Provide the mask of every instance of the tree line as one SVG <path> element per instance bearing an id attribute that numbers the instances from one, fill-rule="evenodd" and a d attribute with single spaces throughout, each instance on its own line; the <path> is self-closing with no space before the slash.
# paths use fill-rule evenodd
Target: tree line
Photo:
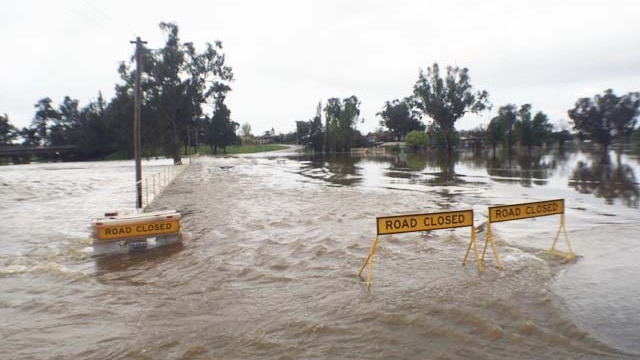
<path id="1" fill-rule="evenodd" d="M 239 124 L 231 120 L 231 112 L 224 102 L 234 76 L 232 68 L 226 64 L 221 42 L 207 43 L 204 51 L 198 52 L 191 42 L 180 42 L 178 25 L 162 22 L 160 28 L 166 36 L 165 46 L 159 49 L 144 48 L 141 79 L 143 92 L 142 107 L 142 142 L 144 154 L 163 154 L 180 162 L 181 150 L 202 144 L 209 145 L 214 153 L 240 141 L 237 135 Z M 132 153 L 133 92 L 136 73 L 131 60 L 121 62 L 118 71 L 122 82 L 115 85 L 115 95 L 108 103 L 99 92 L 96 100 L 81 108 L 78 100 L 66 96 L 60 105 L 55 106 L 50 98 L 40 99 L 35 105 L 35 115 L 29 126 L 18 130 L 11 124 L 7 115 L 0 116 L 0 145 L 12 144 L 19 137 L 23 145 L 38 146 L 73 145 L 77 147 L 75 155 L 82 159 L 101 158 L 116 151 L 129 158 Z M 450 155 L 458 145 L 460 135 L 454 124 L 468 113 L 478 113 L 492 109 L 487 91 L 472 88 L 468 68 L 447 66 L 444 71 L 435 63 L 419 73 L 411 95 L 404 98 L 387 101 L 378 114 L 381 127 L 375 135 L 377 141 L 404 141 L 413 146 L 442 148 Z M 579 98 L 568 114 L 578 137 L 601 144 L 605 151 L 615 141 L 622 143 L 635 131 L 635 137 L 640 144 L 640 131 L 635 129 L 640 103 L 638 91 L 618 96 L 610 89 L 591 98 Z M 316 152 L 342 152 L 354 147 L 367 146 L 370 141 L 355 128 L 360 121 L 360 100 L 354 95 L 343 99 L 333 98 L 318 104 L 315 116 L 307 121 L 296 121 L 296 133 L 281 136 L 281 140 L 293 140 Z M 518 144 L 529 149 L 553 141 L 561 142 L 572 137 L 567 129 L 554 133 L 547 115 L 541 111 L 533 112 L 531 104 L 507 104 L 500 107 L 486 129 L 479 128 L 474 132 L 495 150 L 499 146 L 510 148 Z M 213 108 L 209 112 L 204 111 L 208 104 Z M 250 131 L 250 127 L 244 129 L 245 137 Z"/>
<path id="2" fill-rule="evenodd" d="M 181 42 L 177 24 L 163 22 L 158 25 L 167 38 L 164 47 L 157 49 L 143 48 L 143 58 L 141 76 L 141 86 L 143 94 L 141 109 L 142 127 L 142 152 L 146 155 L 166 155 L 178 163 L 181 159 L 181 150 L 201 144 L 209 145 L 214 153 L 240 141 L 236 134 L 239 125 L 231 120 L 231 113 L 225 102 L 233 77 L 232 68 L 227 65 L 221 42 L 207 43 L 203 51 L 197 51 L 192 42 Z M 8 145 L 20 138 L 24 146 L 43 146 L 74 145 L 78 149 L 71 155 L 81 160 L 101 158 L 118 151 L 123 157 L 131 157 L 133 152 L 132 136 L 134 96 L 134 88 L 136 73 L 132 58 L 127 61 L 122 61 L 118 68 L 121 81 L 115 85 L 115 95 L 108 103 L 99 92 L 97 99 L 82 107 L 77 99 L 66 96 L 57 107 L 49 97 L 36 101 L 33 120 L 29 126 L 19 129 L 12 125 L 7 115 L 0 116 L 0 145 Z M 206 106 L 212 106 L 210 112 L 206 111 Z"/>
<path id="3" fill-rule="evenodd" d="M 442 74 L 438 64 L 434 63 L 426 72 L 421 70 L 411 96 L 386 102 L 377 115 L 381 117 L 380 128 L 375 135 L 379 141 L 404 141 L 412 147 L 429 146 L 442 149 L 451 154 L 459 142 L 459 134 L 454 124 L 468 113 L 478 113 L 492 109 L 492 104 L 488 101 L 489 93 L 485 90 L 474 91 L 467 68 L 448 66 Z M 635 130 L 636 122 L 640 108 L 640 93 L 634 91 L 618 97 L 611 89 L 591 98 L 580 98 L 568 112 L 577 136 L 601 144 L 605 152 L 613 141 L 624 142 L 635 132 L 635 137 L 640 145 L 640 130 Z M 510 149 L 517 145 L 526 148 L 531 154 L 532 148 L 553 142 L 561 143 L 572 138 L 572 134 L 566 129 L 555 131 L 546 114 L 540 110 L 534 113 L 530 104 L 507 104 L 500 107 L 486 129 L 480 128 L 470 131 L 495 150 L 499 146 Z M 358 111 L 359 101 L 353 96 L 344 100 L 330 99 L 324 108 L 326 123 L 322 127 L 320 103 L 314 118 L 308 121 L 296 121 L 298 140 L 310 150 L 332 152 L 348 149 L 349 145 L 356 146 L 355 113 L 352 108 Z M 422 121 L 423 117 L 431 121 L 427 127 Z"/>

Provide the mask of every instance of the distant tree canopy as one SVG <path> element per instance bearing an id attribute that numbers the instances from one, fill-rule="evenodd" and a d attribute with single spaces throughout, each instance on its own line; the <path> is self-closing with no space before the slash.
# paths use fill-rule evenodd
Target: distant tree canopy
<path id="1" fill-rule="evenodd" d="M 407 145 L 415 149 L 423 148 L 429 145 L 429 138 L 427 134 L 422 130 L 411 130 L 406 136 L 405 141 Z"/>
<path id="2" fill-rule="evenodd" d="M 376 114 L 383 119 L 380 123 L 380 125 L 385 127 L 394 134 L 397 140 L 403 140 L 408 133 L 414 130 L 423 131 L 427 128 L 420 120 L 420 113 L 410 106 L 410 99 L 400 100 L 396 99 L 391 102 L 387 101 L 382 111 Z"/>
<path id="3" fill-rule="evenodd" d="M 252 136 L 252 128 L 250 124 L 248 123 L 243 123 L 241 127 L 241 134 L 243 137 L 247 137 Z"/>
<path id="4" fill-rule="evenodd" d="M 355 128 L 359 118 L 360 110 L 360 102 L 356 96 L 352 96 L 341 100 L 337 98 L 329 98 L 324 108 L 326 125 L 325 126 L 325 151 L 330 153 L 349 151 L 359 139 L 360 134 Z"/>
<path id="5" fill-rule="evenodd" d="M 568 110 L 568 114 L 574 123 L 574 129 L 578 131 L 579 136 L 586 137 L 603 146 L 605 155 L 608 153 L 608 149 L 613 140 L 616 139 L 621 143 L 624 141 L 624 137 L 630 135 L 635 128 L 636 123 L 640 108 L 640 93 L 636 92 L 629 93 L 620 97 L 614 94 L 613 90 L 609 89 L 601 95 L 596 95 L 592 98 L 582 98 L 578 99 L 573 109 Z"/>
<path id="6" fill-rule="evenodd" d="M 316 109 L 316 114 L 310 121 L 296 121 L 296 131 L 298 143 L 304 145 L 309 150 L 317 153 L 322 152 L 325 138 L 322 122 L 322 103 L 319 102 Z"/>
<path id="7" fill-rule="evenodd" d="M 549 139 L 552 133 L 552 125 L 549 123 L 548 118 L 545 114 L 539 111 L 532 118 L 531 113 L 531 104 L 525 104 L 518 108 L 514 103 L 499 107 L 498 113 L 490 122 L 487 130 L 486 141 L 493 147 L 494 153 L 497 145 L 501 144 L 510 150 L 518 140 L 521 146 L 527 147 L 530 154 L 533 146 L 542 146 L 545 141 Z"/>
<path id="8" fill-rule="evenodd" d="M 453 136 L 455 129 L 455 122 L 468 112 L 477 113 L 486 109 L 490 108 L 487 91 L 473 92 L 467 68 L 462 68 L 447 66 L 444 78 L 440 74 L 439 64 L 435 63 L 427 69 L 426 75 L 421 69 L 417 82 L 414 87 L 414 100 L 418 109 L 434 120 L 435 124 L 442 129 L 446 148 L 449 155 L 453 150 Z"/>
<path id="9" fill-rule="evenodd" d="M 547 115 L 540 111 L 536 112 L 532 120 L 530 111 L 531 107 L 528 103 L 521 107 L 521 111 L 519 113 L 519 119 L 516 123 L 516 131 L 517 135 L 520 140 L 520 145 L 528 148 L 529 154 L 533 146 L 542 146 L 551 136 L 553 131 L 553 127 L 549 122 Z"/>
<path id="10" fill-rule="evenodd" d="M 5 115 L 0 115 L 0 145 L 8 145 L 12 143 L 12 142 L 18 135 L 17 129 L 10 123 L 8 115 L 4 114 Z"/>
<path id="11" fill-rule="evenodd" d="M 240 141 L 236 134 L 239 124 L 230 120 L 230 111 L 224 103 L 224 97 L 219 97 L 216 101 L 213 117 L 210 121 L 206 121 L 209 127 L 207 130 L 209 144 L 214 154 L 218 153 L 218 148 L 221 148 L 226 154 L 226 148 L 231 145 L 237 145 Z"/>

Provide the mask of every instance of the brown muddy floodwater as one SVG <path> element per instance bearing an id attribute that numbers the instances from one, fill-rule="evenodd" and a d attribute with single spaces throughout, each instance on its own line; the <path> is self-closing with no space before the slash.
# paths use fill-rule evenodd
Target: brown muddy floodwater
<path id="1" fill-rule="evenodd" d="M 584 153 L 574 152 L 567 155 L 545 155 L 532 162 L 493 160 L 464 153 L 453 165 L 425 156 L 311 158 L 288 153 L 223 158 L 202 157 L 187 168 L 153 203 L 152 210 L 177 209 L 183 213 L 183 228 L 191 234 L 181 245 L 121 256 L 90 257 L 89 221 L 107 209 L 131 207 L 133 163 L 111 162 L 9 166 L 0 169 L 0 246 L 0 359 L 633 359 L 640 355 L 640 289 L 637 241 L 638 219 L 638 159 L 629 157 L 604 169 Z M 375 216 L 473 209 L 477 226 L 487 221 L 487 206 L 565 198 L 566 226 L 577 260 L 569 263 L 550 258 L 546 252 L 560 223 L 557 215 L 492 225 L 504 271 L 499 271 L 489 256 L 485 273 L 479 274 L 474 262 L 460 266 L 470 237 L 470 228 L 382 236 L 376 253 L 371 291 L 355 276 L 375 236 Z M 484 241 L 486 231 L 480 226 L 477 240 Z M 143 171 L 152 171 L 155 162 L 147 162 Z"/>

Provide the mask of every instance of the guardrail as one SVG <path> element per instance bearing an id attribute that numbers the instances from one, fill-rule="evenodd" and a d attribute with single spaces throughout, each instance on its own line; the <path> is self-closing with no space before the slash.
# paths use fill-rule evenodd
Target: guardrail
<path id="1" fill-rule="evenodd" d="M 162 192 L 168 185 L 190 165 L 197 159 L 197 155 L 194 159 L 190 156 L 187 164 L 173 165 L 167 165 L 160 167 L 160 170 L 144 177 L 141 181 L 142 187 L 142 200 L 143 210 L 147 209 L 152 203 Z"/>

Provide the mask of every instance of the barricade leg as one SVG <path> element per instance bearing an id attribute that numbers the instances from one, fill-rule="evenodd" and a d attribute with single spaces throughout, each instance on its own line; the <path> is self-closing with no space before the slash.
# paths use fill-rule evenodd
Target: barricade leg
<path id="1" fill-rule="evenodd" d="M 488 243 L 492 237 L 491 228 L 491 224 L 490 222 L 486 224 L 487 228 L 487 231 L 483 248 L 482 255 L 481 259 L 483 263 L 485 258 L 486 252 L 486 248 L 487 250 Z"/>
<path id="2" fill-rule="evenodd" d="M 485 257 L 487 248 L 489 244 L 491 244 L 492 250 L 497 264 L 497 268 L 501 270 L 503 269 L 503 268 L 499 259 L 499 258 L 496 247 L 492 237 L 491 227 L 490 223 L 491 222 L 487 223 L 487 233 L 486 238 L 483 249 L 482 256 L 482 262 L 484 262 Z"/>
<path id="3" fill-rule="evenodd" d="M 372 268 L 373 260 L 377 245 L 378 239 L 377 235 L 374 239 L 367 257 L 360 268 L 358 273 L 357 276 L 360 277 L 362 272 L 367 264 L 369 265 L 368 269 L 367 282 L 367 288 L 370 288 L 372 272 Z"/>
<path id="4" fill-rule="evenodd" d="M 549 251 L 553 255 L 559 255 L 563 257 L 568 260 L 571 260 L 576 257 L 573 253 L 568 237 L 568 235 L 566 231 L 564 218 L 564 214 L 560 214 L 560 226 L 555 236 L 551 247 Z M 555 248 L 558 238 L 561 232 L 563 232 L 568 251 L 566 254 L 556 249 Z"/>
<path id="5" fill-rule="evenodd" d="M 471 229 L 471 238 L 466 252 L 463 261 L 462 265 L 465 266 L 472 246 L 473 246 L 479 272 L 482 272 L 483 270 L 482 262 L 480 258 L 476 240 L 475 229 L 473 226 Z"/>
<path id="6" fill-rule="evenodd" d="M 492 238 L 490 242 L 491 244 L 492 250 L 497 264 L 497 268 L 501 270 L 503 268 L 499 259 L 499 257 L 493 240 Z"/>

